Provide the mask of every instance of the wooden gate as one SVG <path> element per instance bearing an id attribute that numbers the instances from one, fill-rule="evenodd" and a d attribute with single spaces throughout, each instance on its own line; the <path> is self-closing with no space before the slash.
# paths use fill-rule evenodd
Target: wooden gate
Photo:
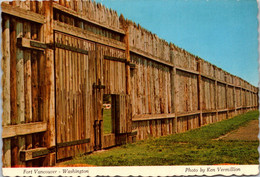
<path id="1" fill-rule="evenodd" d="M 97 49 L 101 56 L 101 64 L 102 82 L 105 86 L 103 90 L 102 89 L 102 94 L 111 95 L 112 97 L 112 120 L 113 126 L 112 124 L 113 129 L 111 133 L 102 135 L 103 139 L 102 148 L 105 148 L 121 144 L 126 142 L 127 132 L 129 132 L 132 130 L 127 129 L 127 113 L 129 113 L 129 109 L 126 108 L 126 106 L 129 102 L 128 98 L 126 94 L 126 66 L 127 62 L 126 60 L 125 51 L 107 46 L 98 44 Z"/>
<path id="2" fill-rule="evenodd" d="M 93 88 L 96 82 L 95 43 L 90 42 L 64 33 L 55 32 L 55 70 L 56 82 L 55 86 L 56 100 L 56 158 L 58 160 L 74 156 L 78 154 L 88 152 L 93 150 L 96 136 L 94 133 L 93 125 L 98 123 L 94 119 L 98 113 L 97 108 L 97 97 L 98 95 L 94 88 Z"/>
<path id="3" fill-rule="evenodd" d="M 64 159 L 75 156 L 75 155 L 113 146 L 117 144 L 116 139 L 126 132 L 125 90 L 125 66 L 124 51 L 111 48 L 83 39 L 67 34 L 55 31 L 55 68 L 56 118 L 56 157 L 58 161 Z M 103 118 L 102 114 L 103 100 L 103 93 L 114 95 L 117 114 L 115 114 L 115 132 L 109 135 L 103 135 Z"/>

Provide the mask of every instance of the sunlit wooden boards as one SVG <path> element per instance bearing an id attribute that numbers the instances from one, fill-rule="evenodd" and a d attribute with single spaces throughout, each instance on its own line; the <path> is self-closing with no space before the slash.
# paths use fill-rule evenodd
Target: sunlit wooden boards
<path id="1" fill-rule="evenodd" d="M 42 53 L 37 53 L 38 58 L 34 60 L 31 55 L 32 50 L 28 50 L 17 45 L 18 38 L 23 37 L 29 40 L 41 41 L 40 34 L 40 28 L 43 23 L 45 23 L 45 19 L 42 13 L 42 1 L 31 5 L 29 1 L 23 2 L 17 1 L 15 2 L 2 2 L 3 32 L 3 41 L 2 45 L 3 53 L 3 61 L 2 66 L 4 70 L 3 82 L 4 88 L 3 106 L 4 110 L 3 119 L 3 124 L 6 129 L 4 140 L 6 154 L 3 159 L 4 163 L 4 166 L 32 166 L 32 162 L 25 162 L 20 159 L 20 152 L 23 150 L 35 148 L 37 146 L 43 146 L 43 144 L 38 137 L 43 137 L 43 133 L 38 133 L 46 131 L 46 127 L 42 127 L 40 130 L 33 126 L 36 121 L 40 123 L 44 120 L 41 113 L 43 110 L 40 103 L 37 109 L 37 115 L 33 115 L 33 107 L 34 103 L 33 91 L 36 88 L 32 86 L 32 79 L 38 77 L 37 68 L 34 73 L 32 70 L 33 65 L 32 60 L 40 62 L 41 60 Z M 15 134 L 13 139 L 9 136 L 11 131 L 17 126 L 26 127 L 28 131 L 18 131 L 18 134 Z M 41 94 L 38 95 L 37 101 L 41 99 Z M 38 92 L 42 93 L 39 89 Z M 38 161 L 34 164 L 37 165 Z M 40 63 L 39 67 L 42 66 Z"/>
<path id="2" fill-rule="evenodd" d="M 89 52 L 88 55 L 71 50 L 57 47 L 55 49 L 55 63 L 56 95 L 56 127 L 57 144 L 87 139 L 90 138 L 90 143 L 82 141 L 83 143 L 70 146 L 64 146 L 58 149 L 57 155 L 57 159 L 60 159 L 73 156 L 80 153 L 88 152 L 93 150 L 93 123 L 95 114 L 93 104 L 94 106 L 92 83 L 96 82 L 95 67 L 95 44 L 82 39 L 61 33 L 55 32 L 55 43 L 63 44 L 72 47 L 81 49 Z"/>

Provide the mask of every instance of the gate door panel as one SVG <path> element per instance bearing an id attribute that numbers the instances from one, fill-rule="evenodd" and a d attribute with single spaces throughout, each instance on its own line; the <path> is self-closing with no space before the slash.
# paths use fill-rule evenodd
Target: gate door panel
<path id="1" fill-rule="evenodd" d="M 56 99 L 56 153 L 57 160 L 58 160 L 74 156 L 80 153 L 88 152 L 93 150 L 94 138 L 93 128 L 95 111 L 94 112 L 95 96 L 93 90 L 93 83 L 96 82 L 95 69 L 95 44 L 85 40 L 62 33 L 55 32 L 55 73 L 56 83 L 55 87 Z"/>
<path id="2" fill-rule="evenodd" d="M 114 146 L 123 142 L 126 135 L 126 115 L 127 111 L 125 106 L 126 102 L 125 98 L 126 96 L 126 62 L 125 51 L 107 46 L 102 45 L 98 45 L 100 49 L 102 55 L 101 56 L 103 59 L 101 67 L 102 71 L 103 81 L 105 88 L 103 89 L 103 93 L 105 96 L 103 101 L 104 107 L 102 119 L 103 119 L 103 125 L 104 132 L 102 141 L 102 148 L 106 148 Z M 104 127 L 110 127 L 105 124 L 110 124 L 111 128 L 110 133 L 106 133 L 106 129 Z M 105 121 L 110 119 L 108 115 L 107 117 L 108 110 L 104 109 L 110 109 L 111 116 L 110 121 Z M 110 108 L 106 108 L 107 103 L 109 102 Z M 106 96 L 110 96 L 110 102 L 109 100 Z"/>

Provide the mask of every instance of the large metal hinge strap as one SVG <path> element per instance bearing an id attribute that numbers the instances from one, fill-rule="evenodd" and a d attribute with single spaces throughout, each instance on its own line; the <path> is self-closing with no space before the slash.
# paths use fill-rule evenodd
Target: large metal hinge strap
<path id="1" fill-rule="evenodd" d="M 68 50 L 75 52 L 80 53 L 87 55 L 88 55 L 88 51 L 83 49 L 67 45 L 55 42 L 55 47 L 63 49 Z"/>

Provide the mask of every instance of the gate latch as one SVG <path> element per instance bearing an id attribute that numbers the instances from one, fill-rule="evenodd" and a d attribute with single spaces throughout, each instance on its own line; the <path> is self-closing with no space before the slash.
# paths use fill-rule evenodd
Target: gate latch
<path id="1" fill-rule="evenodd" d="M 93 89 L 100 89 L 98 90 L 102 89 L 105 89 L 105 85 L 101 85 L 101 82 L 99 78 L 98 84 L 93 83 L 95 84 L 93 84 Z"/>

